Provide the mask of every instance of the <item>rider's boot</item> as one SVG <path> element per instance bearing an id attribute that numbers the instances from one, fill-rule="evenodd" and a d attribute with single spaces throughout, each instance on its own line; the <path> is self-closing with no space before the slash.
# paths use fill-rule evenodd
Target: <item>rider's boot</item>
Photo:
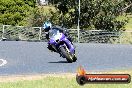
<path id="1" fill-rule="evenodd" d="M 54 47 L 53 49 L 51 45 L 47 45 L 49 46 L 47 48 L 52 52 L 56 52 L 56 50 L 54 50 Z"/>

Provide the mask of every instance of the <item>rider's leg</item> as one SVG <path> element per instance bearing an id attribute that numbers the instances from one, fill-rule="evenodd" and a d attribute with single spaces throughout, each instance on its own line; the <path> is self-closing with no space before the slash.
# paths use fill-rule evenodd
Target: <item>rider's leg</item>
<path id="1" fill-rule="evenodd" d="M 64 33 L 66 37 L 67 35 L 67 39 L 73 44 L 72 39 L 67 32 L 65 33 Z"/>
<path id="2" fill-rule="evenodd" d="M 73 40 L 69 37 L 67 38 L 73 45 L 72 41 Z"/>
<path id="3" fill-rule="evenodd" d="M 57 51 L 53 48 L 52 48 L 51 44 L 50 46 L 49 44 L 47 48 L 52 51 L 56 52 Z"/>
<path id="4" fill-rule="evenodd" d="M 48 45 L 47 49 L 48 48 L 51 52 L 53 52 L 51 51 L 56 52 L 60 54 L 60 58 L 62 56 L 60 52 L 59 51 L 57 52 L 54 48 L 53 49 L 51 45 Z"/>

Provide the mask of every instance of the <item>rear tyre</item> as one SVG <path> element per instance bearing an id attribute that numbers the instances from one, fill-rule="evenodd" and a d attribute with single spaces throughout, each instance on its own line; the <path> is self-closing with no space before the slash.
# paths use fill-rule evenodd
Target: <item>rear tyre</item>
<path id="1" fill-rule="evenodd" d="M 67 59 L 68 63 L 72 63 L 73 61 L 72 55 L 70 55 L 70 54 L 65 47 L 60 47 L 60 51 L 62 55 L 63 56 Z"/>

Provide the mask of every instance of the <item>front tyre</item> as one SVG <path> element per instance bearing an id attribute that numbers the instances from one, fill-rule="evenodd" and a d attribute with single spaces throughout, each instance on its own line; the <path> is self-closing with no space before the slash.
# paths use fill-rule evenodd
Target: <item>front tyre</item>
<path id="1" fill-rule="evenodd" d="M 73 62 L 76 62 L 77 58 L 75 54 L 74 54 L 73 58 Z"/>
<path id="2" fill-rule="evenodd" d="M 61 48 L 60 46 L 60 51 L 63 56 L 67 59 L 68 63 L 70 63 L 74 62 L 74 61 L 71 54 L 70 54 L 66 48 L 67 47 L 62 46 Z"/>

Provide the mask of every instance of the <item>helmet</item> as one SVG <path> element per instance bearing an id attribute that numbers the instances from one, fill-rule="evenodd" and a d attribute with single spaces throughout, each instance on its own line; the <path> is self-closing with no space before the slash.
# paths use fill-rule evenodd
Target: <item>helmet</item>
<path id="1" fill-rule="evenodd" d="M 52 26 L 52 25 L 49 21 L 45 21 L 47 22 L 44 22 L 43 27 L 45 31 L 49 31 Z"/>

